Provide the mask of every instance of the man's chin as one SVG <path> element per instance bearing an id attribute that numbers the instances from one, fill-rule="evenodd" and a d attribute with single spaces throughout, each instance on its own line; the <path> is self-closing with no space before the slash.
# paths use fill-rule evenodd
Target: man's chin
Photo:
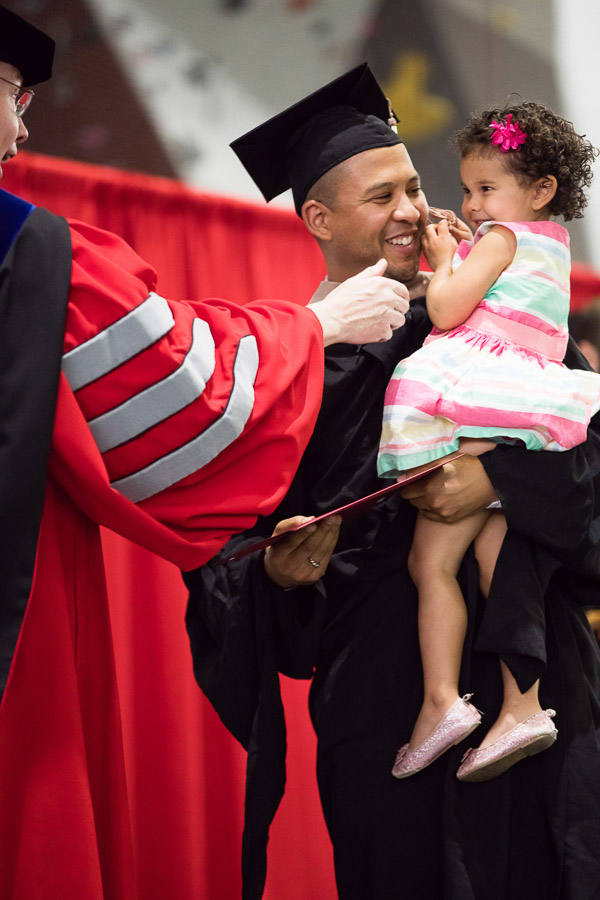
<path id="1" fill-rule="evenodd" d="M 411 282 L 418 275 L 420 257 L 412 261 L 407 261 L 401 264 L 388 262 L 388 266 L 385 273 L 386 277 L 388 277 L 403 283 Z"/>

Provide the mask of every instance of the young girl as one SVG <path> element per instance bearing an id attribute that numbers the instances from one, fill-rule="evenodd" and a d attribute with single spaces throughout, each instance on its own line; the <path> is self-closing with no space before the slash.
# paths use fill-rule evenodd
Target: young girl
<path id="1" fill-rule="evenodd" d="M 600 375 L 566 368 L 562 363 L 568 338 L 570 256 L 568 232 L 550 217 L 578 218 L 587 201 L 582 189 L 591 183 L 591 164 L 597 152 L 569 123 L 542 106 L 530 102 L 475 114 L 456 136 L 464 195 L 462 213 L 475 232 L 473 242 L 456 243 L 445 220 L 427 229 L 423 245 L 433 273 L 427 292 L 427 308 L 434 327 L 424 346 L 397 366 L 386 393 L 378 470 L 381 477 L 394 477 L 458 450 L 478 456 L 501 442 L 522 441 L 528 449 L 562 451 L 585 441 L 589 419 L 600 407 Z M 419 635 L 424 676 L 424 700 L 409 742 L 399 750 L 392 774 L 401 779 L 420 771 L 474 730 L 481 720 L 479 712 L 458 693 L 459 670 L 466 627 L 466 609 L 456 578 L 462 557 L 474 540 L 482 591 L 487 596 L 507 523 L 498 510 L 484 510 L 453 524 L 435 521 L 419 512 L 408 567 L 419 592 Z M 556 738 L 552 710 L 541 711 L 537 682 L 522 695 L 507 666 L 501 661 L 504 691 L 503 709 L 479 749 L 470 751 L 457 772 L 460 781 L 481 781 L 497 776 L 518 760 L 549 747 Z"/>

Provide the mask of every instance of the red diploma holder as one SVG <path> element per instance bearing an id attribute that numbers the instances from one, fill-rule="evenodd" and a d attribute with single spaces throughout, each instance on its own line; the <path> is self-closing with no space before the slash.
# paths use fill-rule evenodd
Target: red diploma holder
<path id="1" fill-rule="evenodd" d="M 457 453 L 434 462 L 426 468 L 415 474 L 410 474 L 399 478 L 399 480 L 390 485 L 371 494 L 314 518 L 309 519 L 298 526 L 285 532 L 266 538 L 244 547 L 235 553 L 221 560 L 220 564 L 224 565 L 230 562 L 244 557 L 250 554 L 264 549 L 277 543 L 292 533 L 303 530 L 310 525 L 317 524 L 321 521 L 335 514 L 344 517 L 356 514 L 381 502 L 389 495 L 418 480 L 427 476 L 447 463 L 451 462 L 466 454 L 462 453 Z"/>

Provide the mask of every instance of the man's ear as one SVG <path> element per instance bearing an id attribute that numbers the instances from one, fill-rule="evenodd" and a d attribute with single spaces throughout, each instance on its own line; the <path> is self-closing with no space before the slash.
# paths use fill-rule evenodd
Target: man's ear
<path id="1" fill-rule="evenodd" d="M 326 241 L 331 240 L 331 233 L 329 227 L 329 220 L 328 216 L 329 210 L 327 206 L 319 201 L 308 199 L 303 205 L 301 211 L 302 218 L 308 230 L 317 240 Z"/>
<path id="2" fill-rule="evenodd" d="M 542 209 L 546 206 L 550 204 L 556 193 L 557 187 L 557 179 L 552 175 L 548 175 L 538 179 L 534 186 L 535 188 L 533 203 L 533 209 L 537 211 Z"/>

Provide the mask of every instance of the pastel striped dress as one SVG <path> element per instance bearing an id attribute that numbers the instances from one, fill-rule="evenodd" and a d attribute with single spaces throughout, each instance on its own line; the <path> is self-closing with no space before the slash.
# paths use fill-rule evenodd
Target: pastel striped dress
<path id="1" fill-rule="evenodd" d="M 528 449 L 562 451 L 585 441 L 590 418 L 600 407 L 600 375 L 585 370 L 570 370 L 562 364 L 568 339 L 567 327 L 570 293 L 570 259 L 568 231 L 553 221 L 509 223 L 485 222 L 477 231 L 472 242 L 460 243 L 453 262 L 454 271 L 493 224 L 501 224 L 514 232 L 517 244 L 515 257 L 465 322 L 446 333 L 434 328 L 423 347 L 398 364 L 386 391 L 378 466 L 379 477 L 395 477 L 402 472 L 456 451 L 460 437 L 478 437 L 503 442 L 522 441 Z"/>

